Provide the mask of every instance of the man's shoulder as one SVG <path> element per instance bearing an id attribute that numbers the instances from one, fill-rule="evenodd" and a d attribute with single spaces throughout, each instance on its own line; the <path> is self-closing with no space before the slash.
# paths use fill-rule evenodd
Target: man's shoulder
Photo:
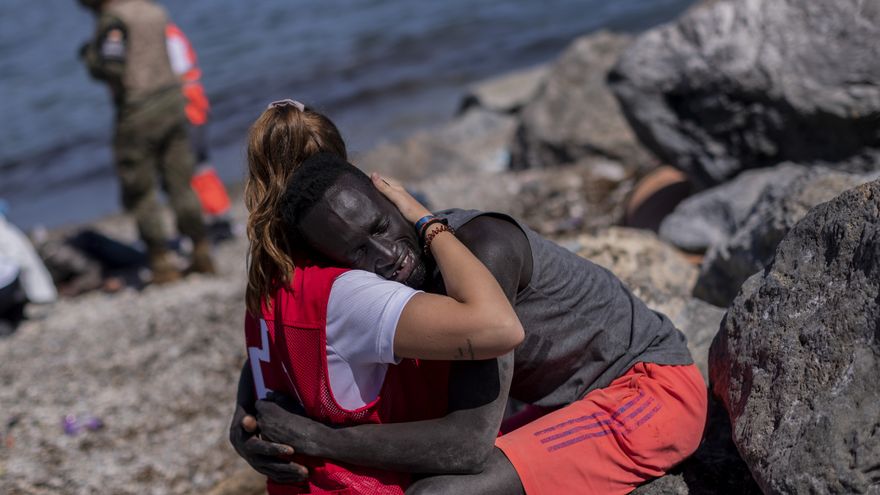
<path id="1" fill-rule="evenodd" d="M 455 228 L 457 232 L 468 232 L 477 231 L 481 229 L 489 229 L 493 231 L 505 231 L 510 232 L 514 230 L 522 230 L 517 221 L 508 215 L 498 212 L 475 210 L 453 208 L 444 210 L 436 211 L 434 214 L 447 220 L 451 226 Z"/>
<path id="2" fill-rule="evenodd" d="M 519 280 L 527 283 L 531 278 L 532 252 L 527 234 L 519 224 L 509 216 L 497 214 L 484 214 L 476 217 L 465 223 L 456 231 L 456 235 L 469 250 L 495 273 L 500 269 L 512 269 L 519 272 Z"/>
<path id="3" fill-rule="evenodd" d="M 507 236 L 521 236 L 525 238 L 525 234 L 516 222 L 516 221 L 509 217 L 491 213 L 486 213 L 475 217 L 459 227 L 457 231 L 463 242 L 467 239 L 471 239 L 475 242 L 486 243 L 490 245 L 497 244 L 505 244 L 508 239 Z"/>

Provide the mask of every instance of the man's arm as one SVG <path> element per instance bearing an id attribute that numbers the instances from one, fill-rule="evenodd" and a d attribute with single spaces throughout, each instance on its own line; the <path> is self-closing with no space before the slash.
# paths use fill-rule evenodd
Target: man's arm
<path id="1" fill-rule="evenodd" d="M 99 19 L 96 37 L 81 47 L 80 54 L 90 74 L 93 78 L 107 82 L 115 93 L 121 90 L 126 61 L 128 36 L 127 29 L 121 21 L 109 15 L 102 15 Z"/>
<path id="2" fill-rule="evenodd" d="M 265 437 L 295 447 L 298 453 L 361 465 L 399 471 L 433 473 L 473 473 L 481 471 L 493 447 L 503 414 L 513 373 L 513 353 L 495 360 L 475 361 L 461 361 L 453 363 L 450 376 L 449 397 L 450 412 L 442 418 L 416 422 L 377 425 L 373 424 L 334 429 L 315 421 L 288 413 L 280 405 L 270 401 L 257 401 L 260 427 Z M 514 302 L 517 291 L 528 284 L 531 273 L 531 253 L 525 235 L 518 227 L 505 220 L 491 217 L 478 217 L 461 228 L 458 233 L 461 240 L 492 272 L 510 300 Z"/>
<path id="3" fill-rule="evenodd" d="M 290 413 L 281 404 L 271 401 L 257 401 L 258 419 L 264 438 L 295 445 L 297 453 L 360 465 L 396 471 L 459 474 L 481 472 L 490 452 L 501 422 L 512 374 L 512 353 L 497 359 L 480 361 L 458 362 L 452 365 L 450 379 L 450 412 L 445 416 L 437 419 L 406 423 L 370 424 L 335 429 L 310 419 Z"/>

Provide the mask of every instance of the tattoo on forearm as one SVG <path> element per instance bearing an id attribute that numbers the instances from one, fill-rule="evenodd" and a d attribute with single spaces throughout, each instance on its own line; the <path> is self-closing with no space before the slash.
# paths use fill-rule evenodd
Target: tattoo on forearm
<path id="1" fill-rule="evenodd" d="M 455 360 L 462 360 L 466 359 L 475 360 L 475 356 L 473 348 L 472 342 L 469 338 L 466 339 L 467 345 L 467 355 L 462 347 L 457 348 L 458 352 L 453 358 Z"/>

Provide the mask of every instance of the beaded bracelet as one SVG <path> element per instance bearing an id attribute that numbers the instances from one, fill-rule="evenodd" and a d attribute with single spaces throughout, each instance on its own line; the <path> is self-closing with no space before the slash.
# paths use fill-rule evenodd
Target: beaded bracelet
<path id="1" fill-rule="evenodd" d="M 455 232 L 453 228 L 446 224 L 440 224 L 440 226 L 433 230 L 425 236 L 424 247 L 424 251 L 426 255 L 430 255 L 430 246 L 435 237 L 442 232 L 448 232 L 454 235 Z"/>
<path id="2" fill-rule="evenodd" d="M 425 222 L 418 230 L 418 236 L 420 241 L 424 242 L 424 237 L 428 230 L 431 225 L 439 223 L 444 225 L 448 225 L 448 220 L 444 218 L 436 217 L 432 217 Z"/>

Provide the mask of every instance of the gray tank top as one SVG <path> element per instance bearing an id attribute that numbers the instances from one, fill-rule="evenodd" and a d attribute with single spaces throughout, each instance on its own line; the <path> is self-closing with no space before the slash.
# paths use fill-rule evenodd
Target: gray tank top
<path id="1" fill-rule="evenodd" d="M 515 350 L 515 370 L 510 395 L 519 400 L 544 407 L 557 407 L 576 401 L 592 390 L 606 386 L 639 361 L 668 365 L 688 365 L 693 363 L 685 337 L 665 315 L 650 310 L 611 272 L 549 241 L 509 216 L 472 210 L 451 209 L 437 213 L 448 219 L 450 226 L 457 229 L 479 215 L 491 215 L 514 222 L 527 236 L 532 252 L 533 269 L 530 284 L 517 294 L 514 307 L 525 331 L 525 341 Z"/>

